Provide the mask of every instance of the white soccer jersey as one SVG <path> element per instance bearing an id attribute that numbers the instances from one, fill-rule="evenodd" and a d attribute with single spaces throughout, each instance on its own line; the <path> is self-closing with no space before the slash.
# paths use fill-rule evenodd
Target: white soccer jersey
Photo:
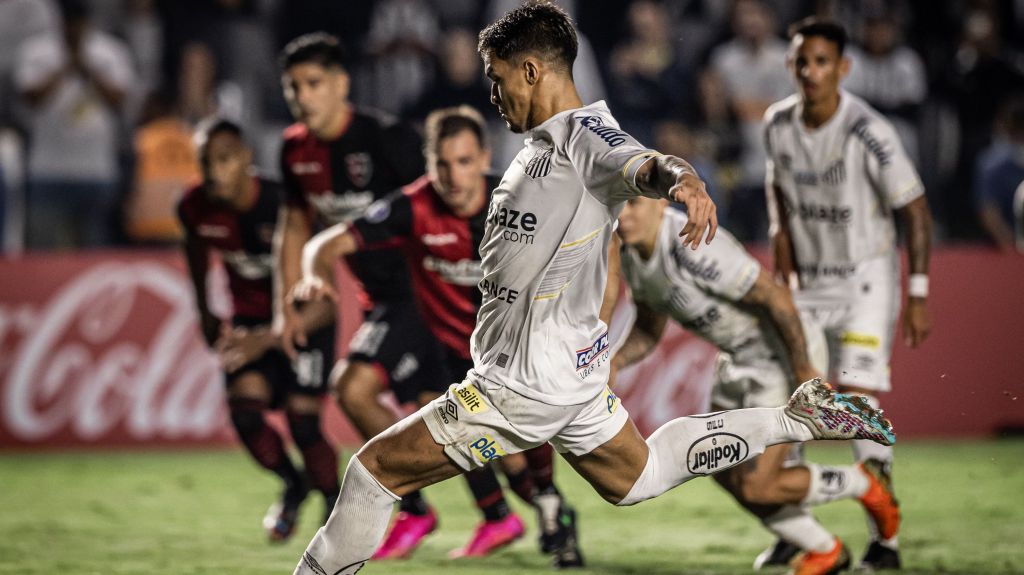
<path id="1" fill-rule="evenodd" d="M 795 95 L 772 105 L 765 113 L 765 142 L 767 153 L 766 189 L 781 188 L 784 206 L 778 206 L 789 224 L 801 285 L 807 287 L 833 283 L 855 276 L 859 263 L 896 252 L 895 229 L 892 212 L 924 194 L 922 183 L 890 123 L 861 99 L 841 90 L 839 109 L 826 124 L 814 130 L 807 129 L 801 120 L 802 105 L 799 96 Z M 769 202 L 774 203 L 774 194 L 769 193 Z"/>
<path id="2" fill-rule="evenodd" d="M 605 389 L 608 375 L 609 341 L 607 328 L 598 316 L 607 277 L 607 245 L 623 201 L 640 193 L 633 185 L 636 171 L 654 153 L 621 131 L 603 101 L 582 108 L 560 112 L 532 130 L 527 141 L 492 194 L 485 231 L 480 247 L 484 277 L 479 284 L 483 297 L 471 343 L 475 375 L 496 382 L 532 399 L 554 405 L 576 405 L 594 398 Z"/>
<path id="3" fill-rule="evenodd" d="M 774 337 L 770 343 L 766 334 L 775 333 L 762 324 L 762 319 L 737 304 L 751 289 L 762 267 L 739 243 L 731 234 L 720 228 L 713 242 L 695 251 L 683 245 L 676 234 L 688 221 L 685 214 L 675 209 L 665 209 L 653 254 L 645 261 L 634 248 L 624 245 L 621 251 L 621 268 L 635 301 L 643 303 L 655 311 L 667 314 L 684 327 L 737 359 L 758 357 L 763 358 L 778 357 L 778 340 Z"/>

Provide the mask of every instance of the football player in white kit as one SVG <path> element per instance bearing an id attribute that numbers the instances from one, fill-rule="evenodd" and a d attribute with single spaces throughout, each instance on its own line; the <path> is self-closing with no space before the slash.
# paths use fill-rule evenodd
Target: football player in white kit
<path id="1" fill-rule="evenodd" d="M 890 390 L 889 358 L 900 305 L 900 261 L 893 215 L 898 212 L 906 225 L 910 272 L 907 301 L 903 313 L 903 329 L 907 343 L 914 348 L 926 339 L 931 325 L 927 307 L 931 218 L 920 179 L 890 123 L 863 100 L 839 88 L 850 67 L 849 60 L 843 56 L 846 35 L 841 25 L 809 18 L 792 26 L 788 64 L 798 86 L 798 93 L 772 105 L 765 113 L 765 143 L 767 151 L 767 191 L 776 271 L 796 288 L 794 297 L 798 307 L 823 326 L 829 343 L 830 375 L 845 392 L 863 395 L 877 408 L 877 395 Z M 870 521 L 873 539 L 861 563 L 873 568 L 899 568 L 896 533 L 879 531 Z M 855 459 L 879 468 L 888 482 L 892 459 L 892 447 L 854 441 Z"/>
<path id="2" fill-rule="evenodd" d="M 349 462 L 340 497 L 327 524 L 317 532 L 296 567 L 296 574 L 352 575 L 365 564 L 384 535 L 394 502 L 407 492 L 439 482 L 497 458 L 549 441 L 608 502 L 627 506 L 652 498 L 690 479 L 724 470 L 762 453 L 768 445 L 822 438 L 870 438 L 888 444 L 895 441 L 890 423 L 861 399 L 839 394 L 818 379 L 806 382 L 783 407 L 745 409 L 676 419 L 665 424 L 645 442 L 607 385 L 610 355 L 607 327 L 599 318 L 607 274 L 607 246 L 623 201 L 638 195 L 673 199 L 686 205 L 691 218 L 681 233 L 683 243 L 696 249 L 705 237 L 710 243 L 717 227 L 714 205 L 688 162 L 647 149 L 621 130 L 602 101 L 583 108 L 571 76 L 578 43 L 571 19 L 559 8 L 543 0 L 533 0 L 509 12 L 481 32 L 479 50 L 492 85 L 491 99 L 511 130 L 531 135 L 493 193 L 481 249 L 483 278 L 479 285 L 483 298 L 471 344 L 474 367 L 463 382 L 451 386 L 447 393 L 368 442 Z M 325 280 L 304 264 L 303 292 Z"/>
<path id="3" fill-rule="evenodd" d="M 620 267 L 637 308 L 637 317 L 628 336 L 612 360 L 613 372 L 641 360 L 655 348 L 669 318 L 719 348 L 711 403 L 714 410 L 782 405 L 798 382 L 815 377 L 827 364 L 824 337 L 820 330 L 804 326 L 787 287 L 775 281 L 727 230 L 720 229 L 714 242 L 696 252 L 685 248 L 676 239 L 674 230 L 684 227 L 688 217 L 676 209 L 666 209 L 667 201 L 639 197 L 628 200 L 620 215 L 617 232 L 622 240 Z M 841 541 L 822 526 L 804 507 L 841 499 L 857 498 L 878 523 L 895 532 L 900 516 L 894 500 L 872 468 L 852 466 L 823 466 L 809 463 L 789 464 L 791 445 L 780 444 L 768 447 L 762 455 L 713 477 L 771 531 L 803 552 L 797 561 L 794 572 L 803 575 L 831 573 L 850 565 L 849 553 Z M 759 568 L 766 559 L 759 559 L 754 565 Z"/>

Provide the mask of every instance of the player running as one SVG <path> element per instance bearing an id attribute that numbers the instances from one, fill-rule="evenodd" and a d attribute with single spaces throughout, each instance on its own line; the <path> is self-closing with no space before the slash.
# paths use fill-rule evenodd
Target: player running
<path id="1" fill-rule="evenodd" d="M 839 88 L 851 64 L 843 54 L 847 35 L 841 25 L 810 19 L 794 24 L 788 63 L 799 93 L 772 105 L 765 113 L 765 143 L 767 151 L 767 191 L 776 273 L 795 284 L 796 306 L 824 327 L 829 347 L 830 373 L 842 390 L 862 396 L 877 408 L 879 394 L 890 390 L 890 355 L 900 303 L 900 264 L 893 213 L 897 211 L 906 223 L 910 270 L 908 294 L 902 321 L 906 341 L 912 348 L 922 344 L 932 327 L 927 306 L 931 219 L 922 183 L 890 123 L 861 99 Z M 869 521 L 873 537 L 861 564 L 873 568 L 899 568 L 897 535 Z M 884 482 L 890 483 L 893 448 L 859 440 L 852 445 L 857 460 L 878 469 Z"/>
<path id="2" fill-rule="evenodd" d="M 490 166 L 490 152 L 485 140 L 484 119 L 469 106 L 432 111 L 425 122 L 427 174 L 393 197 L 375 204 L 364 218 L 330 228 L 314 237 L 304 248 L 303 273 L 326 281 L 299 283 L 295 295 L 300 301 L 339 297 L 329 283 L 334 262 L 369 245 L 400 242 L 409 258 L 416 296 L 426 322 L 441 344 L 446 369 L 435 375 L 445 383 L 463 378 L 473 366 L 470 351 L 470 341 L 482 295 L 477 286 L 482 276 L 479 247 L 484 232 L 490 190 L 499 183 L 485 174 Z M 539 512 L 541 551 L 555 554 L 555 564 L 560 567 L 583 565 L 575 537 L 575 511 L 566 505 L 553 482 L 553 450 L 547 443 L 525 452 L 529 468 L 505 473 L 512 475 L 531 472 L 536 494 L 520 493 Z M 517 523 L 513 534 L 503 519 L 482 522 L 475 537 L 456 556 L 481 556 L 501 544 L 509 543 L 522 532 L 522 523 Z M 451 403 L 438 415 L 443 419 L 456 416 L 458 405 Z M 468 409 L 472 399 L 467 396 L 458 396 L 459 402 Z"/>
<path id="3" fill-rule="evenodd" d="M 285 540 L 293 533 L 300 505 L 306 497 L 311 485 L 323 494 L 327 513 L 332 509 L 339 490 L 337 454 L 320 432 L 320 411 L 327 384 L 326 368 L 333 361 L 334 333 L 331 307 L 320 304 L 306 307 L 298 319 L 309 334 L 308 345 L 298 351 L 293 362 L 280 350 L 280 341 L 272 334 L 272 239 L 281 203 L 281 185 L 251 173 L 252 151 L 244 142 L 241 128 L 228 120 L 215 120 L 201 128 L 196 135 L 204 182 L 186 191 L 177 209 L 185 234 L 184 246 L 205 342 L 218 352 L 224 370 L 231 421 L 242 443 L 260 465 L 280 477 L 284 484 L 282 499 L 267 513 L 264 523 L 271 541 Z M 230 326 L 214 315 L 208 306 L 206 291 L 210 254 L 218 253 L 228 276 L 233 309 Z M 281 407 L 285 409 L 290 433 L 304 460 L 305 473 L 296 468 L 286 451 L 282 437 L 264 422 L 264 412 Z"/>
<path id="4" fill-rule="evenodd" d="M 776 406 L 784 403 L 795 383 L 817 376 L 816 364 L 824 368 L 825 342 L 818 330 L 805 330 L 787 288 L 775 282 L 727 231 L 720 229 L 715 242 L 697 252 L 681 247 L 673 231 L 685 227 L 688 217 L 660 200 L 630 198 L 619 217 L 618 235 L 622 238 L 621 268 L 637 307 L 637 320 L 619 352 L 613 358 L 613 371 L 639 361 L 656 347 L 669 317 L 720 349 L 711 401 L 713 410 Z M 760 519 L 765 527 L 803 552 L 793 568 L 797 575 L 814 575 L 836 572 L 849 566 L 850 556 L 843 544 L 802 507 L 845 498 L 858 498 L 884 531 L 896 533 L 900 514 L 886 484 L 879 480 L 877 467 L 871 465 L 828 467 L 807 463 L 785 466 L 792 447 L 780 444 L 768 447 L 763 455 L 714 476 L 745 508 Z"/>
<path id="5" fill-rule="evenodd" d="M 571 76 L 578 43 L 571 20 L 559 7 L 536 0 L 511 11 L 481 32 L 479 47 L 492 88 L 490 97 L 511 131 L 531 135 L 493 193 L 480 250 L 484 278 L 478 284 L 483 296 L 471 342 L 473 367 L 463 382 L 451 386 L 447 393 L 370 441 L 351 459 L 335 511 L 304 552 L 295 573 L 351 575 L 363 566 L 384 534 L 393 503 L 408 493 L 496 459 L 550 442 L 608 502 L 628 506 L 656 496 L 692 478 L 720 471 L 762 453 L 767 445 L 821 438 L 871 437 L 890 444 L 894 439 L 890 425 L 865 403 L 839 395 L 817 379 L 801 386 L 785 407 L 748 409 L 675 419 L 644 440 L 606 384 L 610 357 L 606 325 L 599 318 L 607 274 L 607 246 L 623 201 L 638 195 L 670 198 L 687 205 L 691 219 L 681 232 L 685 244 L 697 248 L 705 234 L 710 242 L 717 227 L 715 209 L 700 180 L 687 162 L 646 149 L 621 130 L 602 101 L 583 108 Z M 455 417 L 441 418 L 449 402 L 456 406 Z M 475 398 L 467 407 L 458 397 Z"/>

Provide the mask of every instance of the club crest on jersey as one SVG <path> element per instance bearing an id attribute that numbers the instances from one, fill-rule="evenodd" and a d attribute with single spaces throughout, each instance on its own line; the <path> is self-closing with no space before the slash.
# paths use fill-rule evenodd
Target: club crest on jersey
<path id="1" fill-rule="evenodd" d="M 707 475 L 733 466 L 745 460 L 749 453 L 749 447 L 744 439 L 736 435 L 728 433 L 715 433 L 699 439 L 690 446 L 687 456 L 687 467 L 689 472 L 698 475 Z"/>
<path id="2" fill-rule="evenodd" d="M 550 173 L 551 165 L 551 157 L 553 153 L 553 148 L 541 148 L 528 163 L 525 169 L 525 173 L 533 179 L 542 178 Z"/>
<path id="3" fill-rule="evenodd" d="M 355 187 L 365 187 L 371 180 L 373 173 L 373 164 L 372 159 L 369 153 L 360 152 L 348 154 L 344 157 L 344 161 L 347 177 Z"/>

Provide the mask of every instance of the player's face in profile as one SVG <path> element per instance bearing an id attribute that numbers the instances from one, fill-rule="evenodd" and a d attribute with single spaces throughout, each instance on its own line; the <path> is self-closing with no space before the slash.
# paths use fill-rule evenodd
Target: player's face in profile
<path id="1" fill-rule="evenodd" d="M 625 245 L 636 245 L 656 236 L 657 229 L 664 209 L 665 201 L 641 197 L 634 197 L 626 202 L 618 220 L 617 232 Z"/>
<path id="2" fill-rule="evenodd" d="M 509 129 L 515 133 L 522 133 L 529 129 L 529 111 L 532 87 L 526 80 L 524 69 L 520 66 L 516 66 L 513 62 L 496 57 L 491 51 L 486 51 L 482 55 L 486 75 L 491 80 L 491 101 L 498 109 L 499 113 Z"/>
<path id="3" fill-rule="evenodd" d="M 201 151 L 201 160 L 206 190 L 212 199 L 223 202 L 230 202 L 245 188 L 241 185 L 248 176 L 248 170 L 251 159 L 251 152 L 237 136 L 229 133 L 221 132 L 210 138 Z"/>
<path id="4" fill-rule="evenodd" d="M 346 72 L 340 68 L 326 67 L 314 62 L 307 62 L 293 65 L 287 69 L 282 79 L 285 97 L 295 118 L 304 124 L 316 135 L 328 135 L 340 125 L 342 115 L 348 96 L 349 78 Z"/>
<path id="5" fill-rule="evenodd" d="M 849 61 L 840 55 L 836 44 L 826 38 L 818 36 L 805 37 L 799 34 L 792 39 L 788 60 L 788 66 L 795 79 L 804 102 L 815 103 L 828 100 L 834 97 L 838 91 L 840 82 L 849 70 Z"/>
<path id="6" fill-rule="evenodd" d="M 489 168 L 491 159 L 490 151 L 483 147 L 475 134 L 469 130 L 463 130 L 444 138 L 438 142 L 436 153 L 430 155 L 428 169 L 433 185 L 445 203 L 454 210 L 466 209 L 475 203 L 484 191 L 485 186 L 484 175 Z"/>

